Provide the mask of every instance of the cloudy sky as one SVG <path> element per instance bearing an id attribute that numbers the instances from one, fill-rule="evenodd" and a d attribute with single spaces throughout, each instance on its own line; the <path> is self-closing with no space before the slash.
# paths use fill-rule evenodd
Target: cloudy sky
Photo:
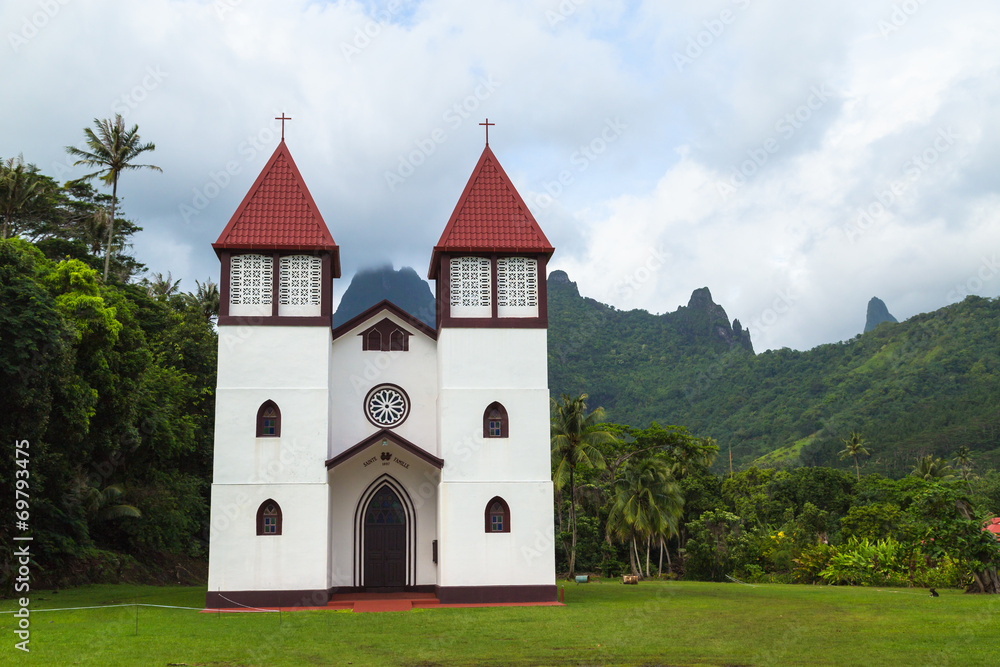
<path id="1" fill-rule="evenodd" d="M 345 279 L 338 281 L 338 299 L 356 269 L 379 264 L 410 265 L 425 275 L 430 254 L 484 145 L 483 118 L 491 120 L 491 146 L 557 250 L 549 268 L 566 270 L 584 294 L 622 309 L 675 310 L 698 287 L 709 286 L 716 302 L 750 328 L 756 349 L 809 347 L 852 337 L 863 328 L 867 299 L 878 295 L 899 320 L 955 302 L 967 294 L 1000 295 L 1000 39 L 1000 6 L 993 0 L 846 0 L 820 3 L 797 0 L 620 1 L 600 0 L 184 1 L 5 0 L 0 7 L 0 83 L 5 92 L 0 157 L 19 155 L 61 181 L 85 173 L 71 166 L 63 147 L 79 143 L 92 119 L 121 113 L 158 147 L 149 159 L 165 171 L 127 173 L 119 185 L 125 212 L 146 230 L 135 238 L 135 253 L 153 271 L 172 272 L 189 291 L 196 280 L 218 279 L 218 261 L 210 248 L 278 142 L 277 114 L 287 113 L 286 141 L 341 250 Z"/>

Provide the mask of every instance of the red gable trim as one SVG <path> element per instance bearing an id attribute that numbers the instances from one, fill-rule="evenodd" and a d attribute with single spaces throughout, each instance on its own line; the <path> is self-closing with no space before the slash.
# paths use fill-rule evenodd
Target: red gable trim
<path id="1" fill-rule="evenodd" d="M 340 454 L 326 461 L 326 466 L 328 470 L 342 463 L 383 439 L 389 440 L 438 469 L 443 469 L 444 460 L 434 456 L 418 446 L 387 429 L 381 429 Z"/>
<path id="2" fill-rule="evenodd" d="M 428 275 L 429 279 L 437 279 L 438 261 L 441 252 L 465 252 L 542 254 L 549 258 L 555 249 L 550 243 L 517 190 L 492 151 L 487 145 L 474 169 L 432 254 Z M 463 234 L 475 237 L 472 243 L 452 239 L 457 231 L 469 223 L 462 218 L 467 208 L 475 206 L 470 200 L 480 181 L 480 177 L 488 161 L 495 168 L 504 188 L 513 198 L 513 203 L 505 202 L 491 203 L 489 209 L 481 212 L 491 221 L 498 223 L 501 216 L 507 214 L 515 218 L 522 218 L 520 234 L 535 238 L 528 241 L 507 238 L 511 232 L 497 224 L 495 229 L 477 230 Z M 516 207 L 517 211 L 499 209 L 497 204 Z"/>
<path id="3" fill-rule="evenodd" d="M 417 329 L 433 340 L 437 340 L 437 331 L 387 300 L 383 300 L 355 317 L 335 328 L 332 332 L 332 339 L 335 340 L 384 310 L 388 311 L 413 327 Z"/>
<path id="4" fill-rule="evenodd" d="M 285 143 L 281 141 L 236 210 L 216 242 L 212 244 L 218 256 L 222 250 L 258 250 L 331 251 L 333 259 L 333 278 L 340 278 L 339 248 L 333 239 L 326 224 Z M 276 198 L 262 202 L 267 208 L 262 212 L 251 212 L 247 209 L 271 173 L 279 158 L 283 158 L 291 173 L 293 182 L 290 189 L 296 196 L 301 196 L 308 208 L 309 229 L 304 229 L 301 220 L 290 222 L 287 218 L 290 212 L 284 208 L 288 203 Z M 252 225 L 262 226 L 265 230 L 273 229 L 275 241 L 246 240 L 242 227 Z"/>

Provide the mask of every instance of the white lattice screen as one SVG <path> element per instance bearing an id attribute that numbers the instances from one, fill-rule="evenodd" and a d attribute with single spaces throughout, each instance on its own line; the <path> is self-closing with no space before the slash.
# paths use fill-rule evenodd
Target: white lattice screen
<path id="1" fill-rule="evenodd" d="M 519 257 L 498 258 L 497 269 L 497 297 L 498 307 L 536 307 L 538 303 L 537 263 L 535 259 Z"/>
<path id="2" fill-rule="evenodd" d="M 303 255 L 281 257 L 279 265 L 279 304 L 297 306 L 319 306 L 321 299 L 321 271 L 322 263 L 321 258 Z"/>
<path id="3" fill-rule="evenodd" d="M 231 256 L 230 277 L 230 305 L 270 305 L 272 301 L 273 261 L 271 256 L 251 254 Z"/>
<path id="4" fill-rule="evenodd" d="M 489 259 L 476 257 L 451 258 L 450 267 L 450 298 L 452 307 L 491 307 L 491 267 Z"/>

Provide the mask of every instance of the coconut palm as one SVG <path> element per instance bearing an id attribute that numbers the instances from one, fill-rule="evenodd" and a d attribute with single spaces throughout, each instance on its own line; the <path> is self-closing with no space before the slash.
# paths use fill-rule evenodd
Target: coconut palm
<path id="1" fill-rule="evenodd" d="M 220 302 L 220 294 L 218 285 L 209 279 L 203 284 L 196 280 L 197 291 L 186 295 L 189 303 L 200 311 L 207 321 L 211 321 L 213 317 L 217 317 L 219 312 Z"/>
<path id="2" fill-rule="evenodd" d="M 646 544 L 646 576 L 650 576 L 650 546 L 653 539 L 657 539 L 661 546 L 660 569 L 662 573 L 662 548 L 664 539 L 676 535 L 683 510 L 683 496 L 673 474 L 673 468 L 663 457 L 654 455 L 630 460 L 619 472 L 613 484 L 613 500 L 608 519 L 608 532 L 629 545 L 630 559 L 633 574 L 638 574 L 637 561 L 639 557 L 637 540 L 644 540 Z"/>
<path id="3" fill-rule="evenodd" d="M 918 477 L 927 481 L 949 481 L 954 479 L 954 469 L 943 459 L 939 458 L 935 458 L 931 455 L 927 455 L 917 460 L 918 461 L 910 475 Z"/>
<path id="4" fill-rule="evenodd" d="M 972 453 L 968 446 L 962 444 L 959 448 L 954 457 L 953 462 L 960 472 L 963 479 L 969 487 L 971 493 L 971 485 L 969 481 L 969 475 L 971 471 L 973 460 Z"/>
<path id="5" fill-rule="evenodd" d="M 600 422 L 604 416 L 603 408 L 597 408 L 588 414 L 586 405 L 587 393 L 572 399 L 564 394 L 559 402 L 552 400 L 551 441 L 551 451 L 553 470 L 553 482 L 556 489 L 561 490 L 568 484 L 570 495 L 570 508 L 571 544 L 569 558 L 569 575 L 574 576 L 577 534 L 576 515 L 576 470 L 586 468 L 604 469 L 606 465 L 598 445 L 618 442 L 614 435 L 605 430 Z"/>
<path id="6" fill-rule="evenodd" d="M 862 436 L 856 432 L 852 432 L 849 438 L 842 440 L 846 448 L 839 452 L 841 458 L 853 457 L 856 467 L 856 475 L 859 482 L 860 474 L 859 470 L 858 457 L 862 455 L 866 456 L 870 455 L 864 446 L 864 442 Z"/>
<path id="7" fill-rule="evenodd" d="M 99 168 L 97 170 L 78 179 L 84 181 L 99 177 L 107 185 L 112 185 L 107 242 L 105 249 L 105 259 L 103 281 L 107 282 L 114 228 L 117 199 L 117 187 L 120 174 L 124 171 L 147 168 L 162 172 L 160 168 L 154 165 L 132 163 L 138 156 L 145 152 L 155 150 L 155 143 L 141 143 L 137 125 L 133 125 L 131 129 L 126 129 L 123 118 L 119 113 L 112 119 L 93 119 L 96 130 L 85 128 L 86 143 L 90 150 L 85 150 L 70 146 L 65 149 L 70 155 L 80 158 L 73 164 Z"/>
<path id="8" fill-rule="evenodd" d="M 162 296 L 168 298 L 177 294 L 179 290 L 180 279 L 173 281 L 171 272 L 169 272 L 165 277 L 159 272 L 152 274 L 152 280 L 143 280 L 148 293 L 152 297 L 157 297 Z"/>
<path id="9" fill-rule="evenodd" d="M 22 156 L 4 161 L 0 160 L 0 223 L 2 223 L 2 238 L 5 239 L 9 236 L 17 233 L 17 225 L 28 219 L 36 219 L 45 207 L 45 203 L 52 190 L 51 182 L 39 176 L 37 168 L 24 162 Z"/>

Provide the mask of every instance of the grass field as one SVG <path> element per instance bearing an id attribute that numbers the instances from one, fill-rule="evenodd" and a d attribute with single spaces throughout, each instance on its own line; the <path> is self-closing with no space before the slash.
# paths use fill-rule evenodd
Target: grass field
<path id="1" fill-rule="evenodd" d="M 976 596 L 950 590 L 935 599 L 922 590 L 776 585 L 753 586 L 691 582 L 642 582 L 638 587 L 606 582 L 581 585 L 565 583 L 566 606 L 415 610 L 410 612 L 368 614 L 322 611 L 246 614 L 204 614 L 182 609 L 138 607 L 138 632 L 135 606 L 71 611 L 41 611 L 45 608 L 91 606 L 126 602 L 201 607 L 205 588 L 183 587 L 95 586 L 59 592 L 35 591 L 32 598 L 30 655 L 14 649 L 13 617 L 4 613 L 0 664 L 71 665 L 755 665 L 1000 665 L 1000 596 Z M 13 600 L 3 600 L 0 610 L 14 610 Z"/>

